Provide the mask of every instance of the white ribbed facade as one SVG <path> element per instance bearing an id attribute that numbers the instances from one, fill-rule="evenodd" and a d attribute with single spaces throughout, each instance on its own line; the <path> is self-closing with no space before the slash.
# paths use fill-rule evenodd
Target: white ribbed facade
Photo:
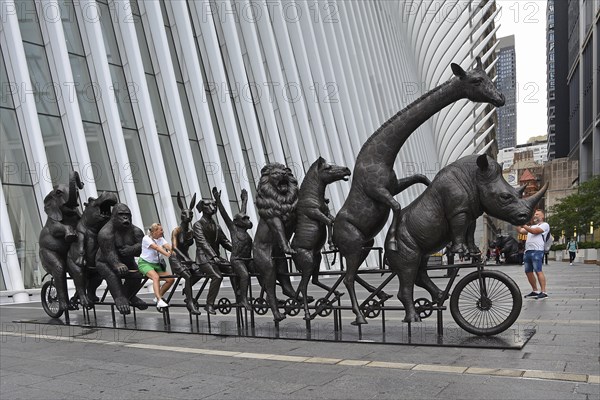
<path id="1" fill-rule="evenodd" d="M 17 293 L 40 285 L 41 270 L 37 254 L 37 236 L 46 218 L 42 200 L 55 183 L 66 183 L 70 169 L 78 169 L 86 185 L 80 193 L 82 202 L 104 190 L 115 192 L 132 210 L 135 224 L 142 227 L 159 220 L 169 233 L 177 224 L 179 211 L 174 200 L 178 190 L 189 200 L 194 193 L 209 198 L 211 186 L 219 187 L 234 213 L 243 187 L 253 195 L 261 166 L 274 161 L 289 164 L 300 181 L 305 171 L 318 156 L 352 169 L 362 143 L 387 119 L 429 89 L 451 78 L 450 62 L 455 62 L 468 69 L 479 55 L 490 74 L 495 72 L 495 1 L 364 1 L 300 0 L 256 1 L 252 0 L 182 1 L 23 1 L 3 0 L 1 8 L 2 102 L 0 221 L 2 274 L 0 289 Z M 402 149 L 397 164 L 398 176 L 423 172 L 432 177 L 441 167 L 465 155 L 488 150 L 494 136 L 492 107 L 462 100 L 442 110 L 416 132 Z M 328 194 L 334 214 L 341 206 L 350 186 L 343 182 L 331 185 Z M 423 188 L 411 187 L 398 198 L 406 206 Z M 258 221 L 251 194 L 248 208 L 251 219 Z"/>

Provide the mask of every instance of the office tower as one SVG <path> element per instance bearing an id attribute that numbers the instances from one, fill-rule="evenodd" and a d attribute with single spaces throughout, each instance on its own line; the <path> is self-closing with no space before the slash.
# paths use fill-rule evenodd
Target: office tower
<path id="1" fill-rule="evenodd" d="M 499 43 L 497 49 L 497 87 L 505 96 L 506 101 L 505 105 L 497 110 L 498 118 L 498 122 L 496 138 L 498 143 L 498 148 L 502 149 L 516 146 L 517 122 L 517 94 L 516 87 L 517 83 L 516 70 L 516 64 L 515 41 L 514 34 L 510 36 L 499 38 Z"/>

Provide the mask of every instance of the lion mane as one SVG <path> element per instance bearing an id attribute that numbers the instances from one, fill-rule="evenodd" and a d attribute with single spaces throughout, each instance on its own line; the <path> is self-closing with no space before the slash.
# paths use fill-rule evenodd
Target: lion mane
<path id="1" fill-rule="evenodd" d="M 290 169 L 279 163 L 271 163 L 262 168 L 261 175 L 257 188 L 257 195 L 255 204 L 258 210 L 259 216 L 262 218 L 268 219 L 276 217 L 284 221 L 288 220 L 293 217 L 298 201 L 298 183 L 296 179 L 292 174 Z M 272 181 L 271 175 L 276 171 L 286 174 L 286 192 L 280 192 Z"/>

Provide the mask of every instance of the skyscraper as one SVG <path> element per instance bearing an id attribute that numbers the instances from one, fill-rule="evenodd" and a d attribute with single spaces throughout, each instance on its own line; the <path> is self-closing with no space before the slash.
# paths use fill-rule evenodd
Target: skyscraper
<path id="1" fill-rule="evenodd" d="M 593 0 L 578 1 L 572 0 L 568 2 L 568 56 L 567 63 L 569 72 L 567 77 L 569 96 L 569 158 L 573 160 L 579 160 L 579 182 L 585 182 L 593 176 L 600 174 L 600 63 L 600 45 L 599 28 L 600 2 Z"/>
<path id="2" fill-rule="evenodd" d="M 516 146 L 517 123 L 516 90 L 517 79 L 516 74 L 516 64 L 515 41 L 514 35 L 499 38 L 499 43 L 497 49 L 497 79 L 496 86 L 505 96 L 506 101 L 505 106 L 498 109 L 498 122 L 496 138 L 498 145 L 498 149 L 502 149 Z"/>
<path id="3" fill-rule="evenodd" d="M 547 107 L 548 129 L 547 133 L 548 139 L 548 160 L 569 156 L 569 90 L 567 84 L 567 77 L 569 72 L 568 59 L 568 2 L 562 1 L 548 0 L 547 7 Z"/>

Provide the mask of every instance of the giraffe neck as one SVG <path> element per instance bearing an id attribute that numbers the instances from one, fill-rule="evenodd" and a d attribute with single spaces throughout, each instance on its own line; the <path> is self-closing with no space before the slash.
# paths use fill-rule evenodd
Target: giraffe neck
<path id="1" fill-rule="evenodd" d="M 448 105 L 467 96 L 460 87 L 460 80 L 457 78 L 453 78 L 428 92 L 399 112 L 383 124 L 366 142 L 361 151 L 365 155 L 370 156 L 378 161 L 378 163 L 393 164 L 402 146 L 414 131 L 432 116 Z"/>

